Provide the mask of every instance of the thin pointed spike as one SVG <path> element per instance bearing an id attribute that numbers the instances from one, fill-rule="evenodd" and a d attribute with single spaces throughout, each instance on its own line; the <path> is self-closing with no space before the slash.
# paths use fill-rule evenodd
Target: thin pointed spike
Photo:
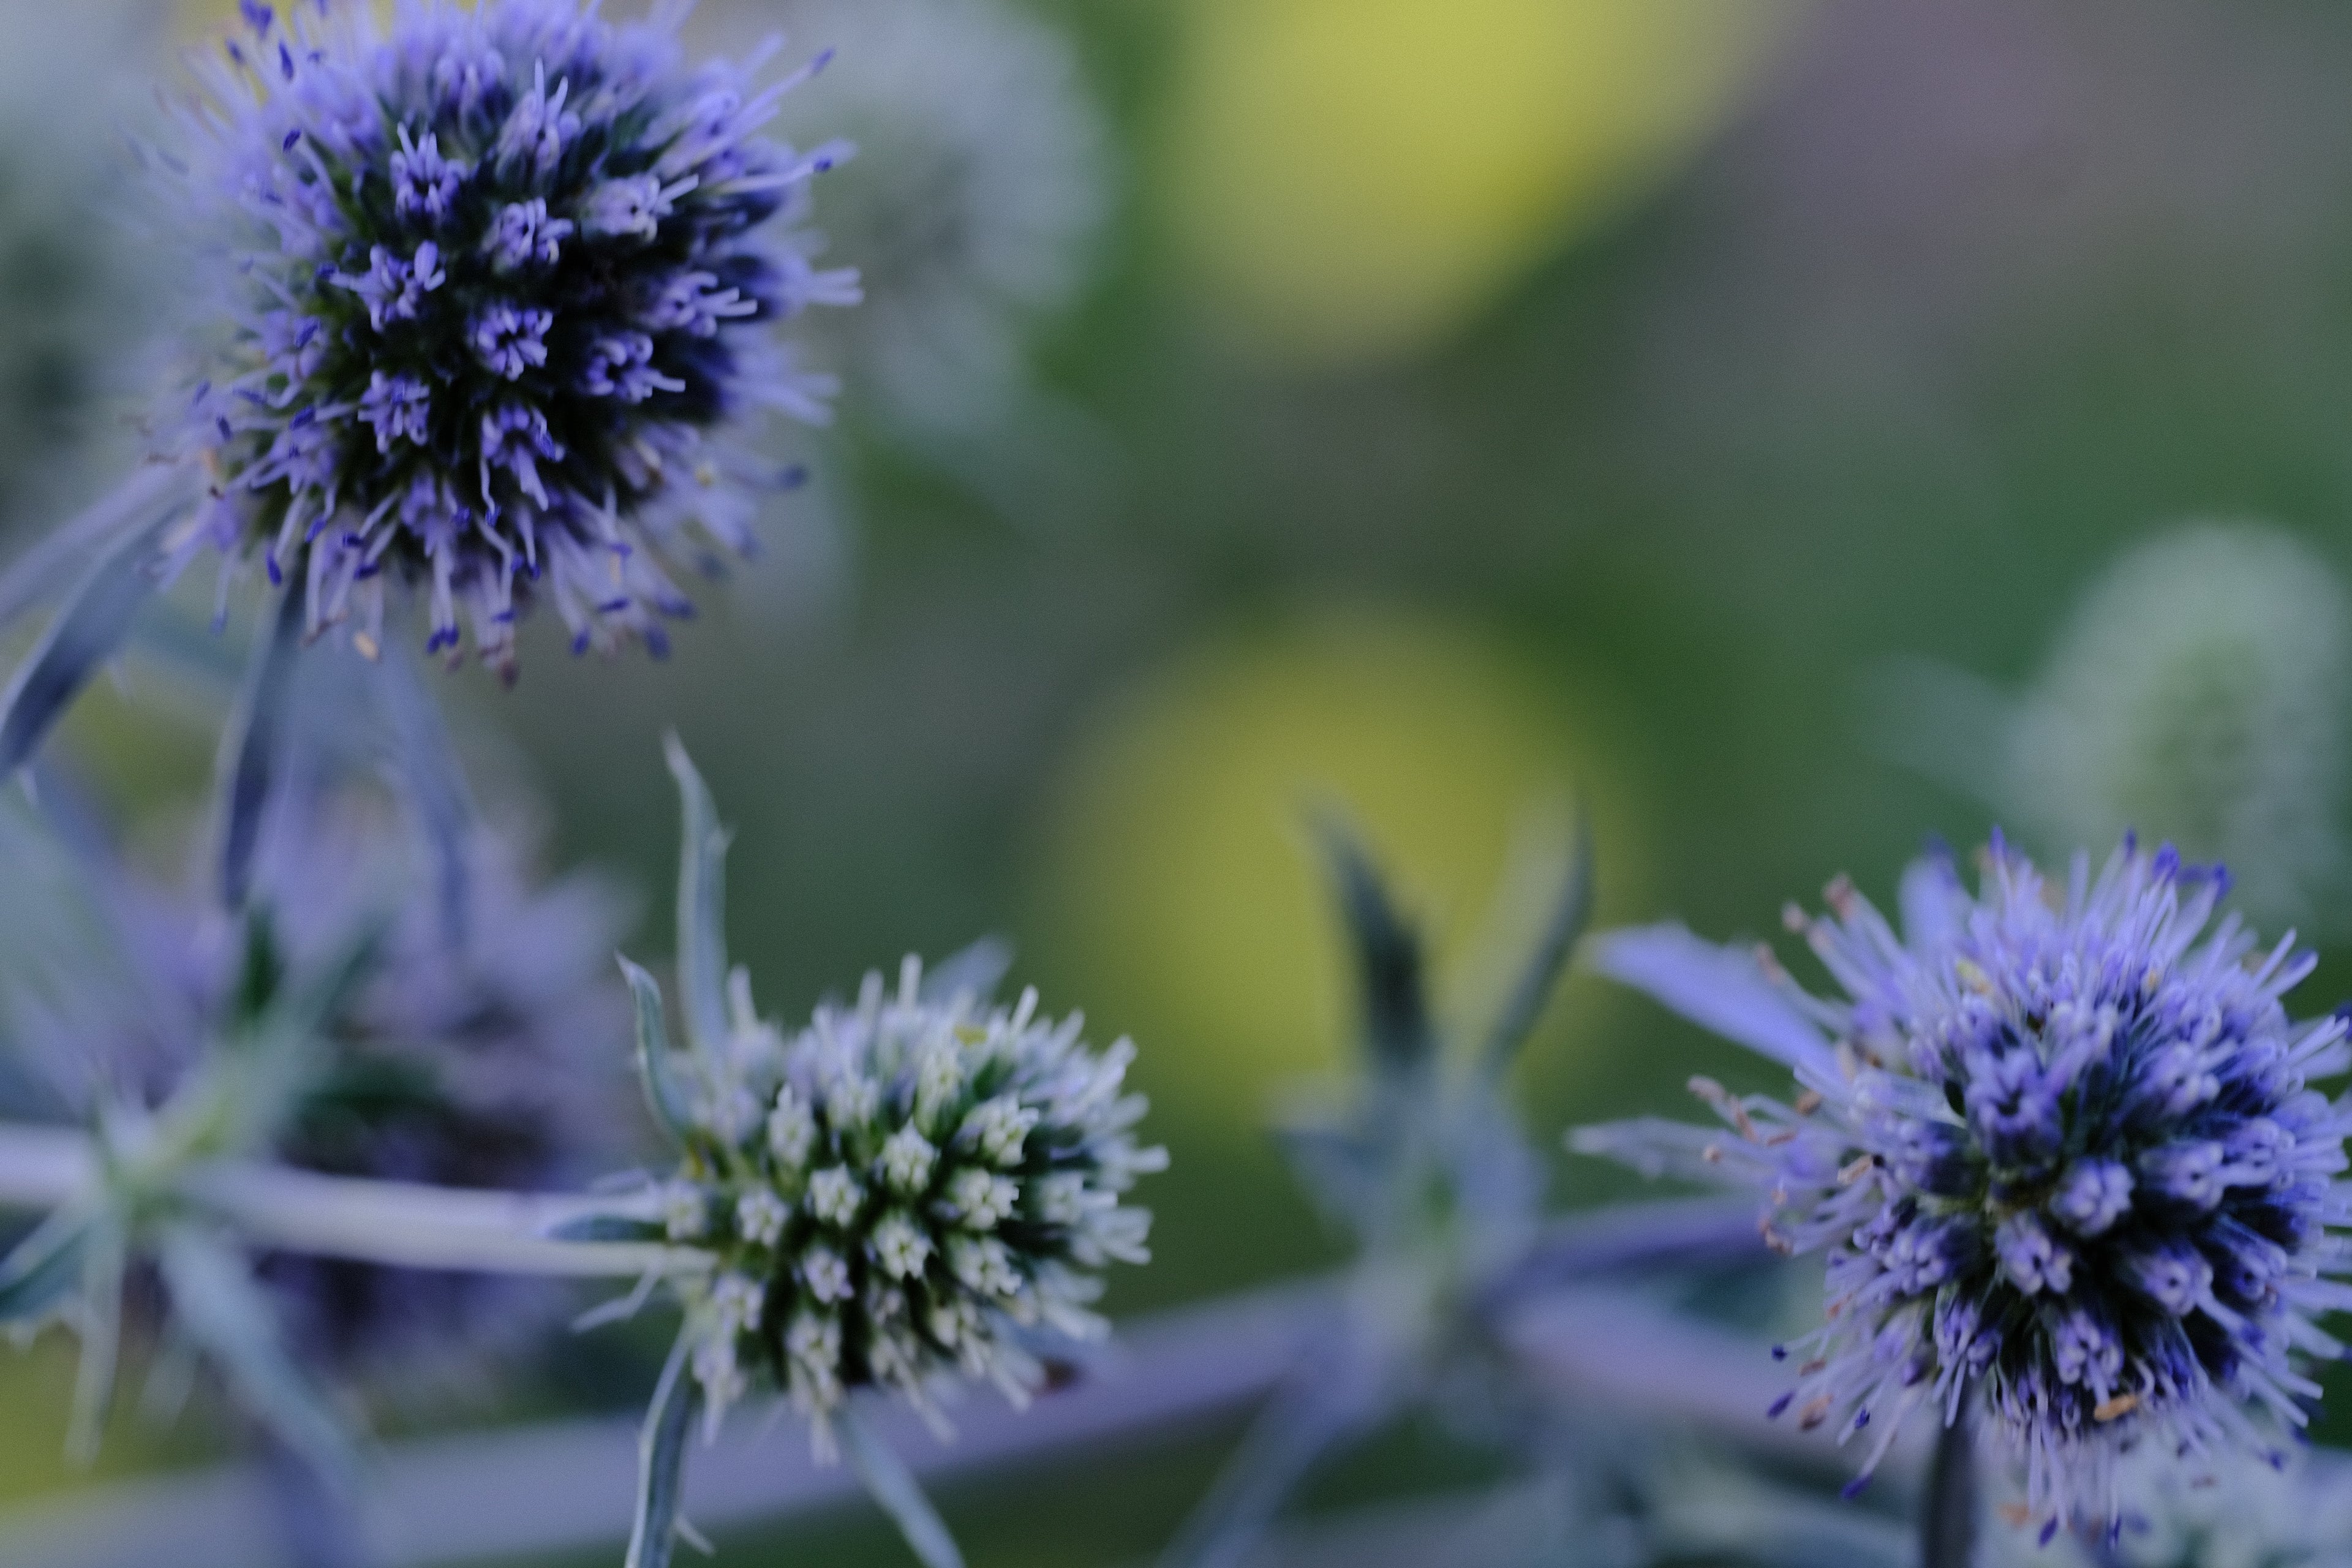
<path id="1" fill-rule="evenodd" d="M 684 1456 L 698 1395 L 698 1386 L 688 1372 L 691 1341 L 683 1331 L 675 1343 L 656 1388 L 638 1441 L 639 1472 L 633 1525 L 625 1568 L 668 1568 L 674 1558 L 683 1484 Z"/>
<path id="2" fill-rule="evenodd" d="M 289 584 L 280 595 L 276 614 L 257 645 L 235 721 L 224 736 L 219 765 L 220 833 L 220 892 L 225 908 L 241 910 L 250 896 L 253 863 L 259 846 L 262 819 L 273 787 L 306 614 L 304 593 L 299 584 Z"/>
<path id="3" fill-rule="evenodd" d="M 359 1469 L 349 1435 L 320 1392 L 314 1388 L 286 1350 L 276 1308 L 253 1278 L 246 1260 L 220 1240 L 183 1225 L 164 1232 L 156 1257 L 178 1321 L 209 1356 L 242 1405 L 281 1442 L 304 1457 L 325 1483 L 341 1488 L 353 1483 Z"/>
<path id="4" fill-rule="evenodd" d="M 963 1558 L 951 1535 L 902 1458 L 874 1433 L 856 1408 L 845 1405 L 834 1419 L 842 1447 L 869 1495 L 894 1521 L 907 1543 L 927 1568 L 964 1568 Z"/>
<path id="5" fill-rule="evenodd" d="M 54 1211 L 0 1260 L 0 1327 L 24 1327 L 46 1322 L 65 1306 L 85 1277 L 85 1260 L 94 1225 L 87 1210 L 71 1208 Z"/>
<path id="6" fill-rule="evenodd" d="M 961 994 L 983 1003 L 994 994 L 1013 963 L 1013 952 L 1011 943 L 1001 937 L 983 937 L 925 970 L 919 993 L 924 1003 L 945 1005 Z"/>
<path id="7" fill-rule="evenodd" d="M 1362 999 L 1362 1026 L 1367 1051 L 1377 1065 L 1391 1070 L 1412 1071 L 1425 1064 L 1434 1056 L 1434 1034 L 1426 1000 L 1423 950 L 1418 937 L 1393 905 L 1378 873 L 1349 826 L 1335 813 L 1318 814 L 1314 825 L 1330 869 L 1353 949 Z"/>
<path id="8" fill-rule="evenodd" d="M 119 652 L 138 613 L 152 596 L 158 585 L 152 530 L 127 539 L 90 571 L 21 664 L 0 701 L 0 779 L 10 775 L 30 759 L 93 675 Z"/>
<path id="9" fill-rule="evenodd" d="M 647 1103 L 660 1124 L 675 1142 L 684 1142 L 691 1127 L 691 1100 L 675 1078 L 660 986 L 647 972 L 624 956 L 616 956 L 634 999 L 638 1064 Z"/>
<path id="10" fill-rule="evenodd" d="M 195 497 L 195 481 L 191 472 L 167 465 L 143 466 L 124 483 L 45 536 L 0 571 L 0 630 L 44 599 L 82 563 L 117 549 L 136 534 L 154 535 L 168 521 L 177 517 Z"/>
<path id="11" fill-rule="evenodd" d="M 467 946 L 472 902 L 468 855 L 475 822 L 474 807 L 453 739 L 438 706 L 415 668 L 415 658 L 404 638 L 396 649 L 387 649 L 380 664 L 380 691 L 394 749 L 394 763 L 405 786 L 409 805 L 436 858 L 439 910 L 444 945 L 455 952 Z"/>
<path id="12" fill-rule="evenodd" d="M 1211 1491 L 1188 1520 L 1160 1560 L 1160 1568 L 1239 1568 L 1295 1490 L 1332 1447 L 1379 1422 L 1387 1407 L 1370 1369 L 1349 1363 L 1335 1366 L 1320 1363 L 1304 1367 L 1276 1393 L 1221 1472 Z"/>
<path id="13" fill-rule="evenodd" d="M 112 1404 L 121 1349 L 121 1293 L 127 1263 L 122 1238 L 110 1228 L 95 1229 L 82 1253 L 81 1284 L 84 1317 L 80 1326 L 81 1350 L 74 1386 L 67 1445 L 69 1462 L 83 1468 L 96 1461 L 108 1413 Z"/>
<path id="14" fill-rule="evenodd" d="M 677 969 L 688 1048 L 707 1059 L 721 1050 L 730 1036 L 726 1001 L 727 952 L 724 919 L 724 861 L 729 841 L 712 795 L 676 733 L 665 736 L 666 757 L 681 795 L 682 837 L 677 899 Z"/>
<path id="15" fill-rule="evenodd" d="M 1499 1079 L 1508 1069 L 1541 1016 L 1591 916 L 1594 892 L 1595 854 L 1590 818 L 1580 808 L 1576 816 L 1570 860 L 1560 891 L 1514 987 L 1508 993 L 1488 1035 L 1482 1060 L 1490 1079 Z"/>

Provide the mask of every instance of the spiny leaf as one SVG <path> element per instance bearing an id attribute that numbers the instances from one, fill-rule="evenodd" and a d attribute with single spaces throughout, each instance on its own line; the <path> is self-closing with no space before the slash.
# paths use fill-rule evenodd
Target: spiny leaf
<path id="1" fill-rule="evenodd" d="M 576 1217 L 549 1227 L 542 1233 L 548 1239 L 575 1242 L 637 1242 L 658 1238 L 663 1233 L 660 1226 L 649 1221 L 612 1215 L 589 1215 Z"/>
<path id="2" fill-rule="evenodd" d="M 83 1258 L 89 1245 L 94 1222 L 88 1215 L 60 1211 L 50 1215 L 0 1261 L 0 1326 L 31 1326 L 42 1322 L 61 1309 L 81 1280 Z"/>
<path id="3" fill-rule="evenodd" d="M 330 1484 L 347 1484 L 355 1477 L 358 1464 L 347 1432 L 322 1396 L 308 1382 L 286 1351 L 273 1304 L 254 1280 L 246 1263 L 225 1245 L 192 1227 L 182 1225 L 164 1231 L 158 1245 L 158 1262 L 181 1326 L 214 1361 L 241 1404 L 289 1447 L 304 1457 Z"/>
<path id="4" fill-rule="evenodd" d="M 962 994 L 983 1002 L 992 996 L 1012 965 L 1013 952 L 1010 943 L 1000 937 L 982 937 L 925 971 L 920 988 L 921 999 L 928 1004 L 945 1004 Z"/>
<path id="5" fill-rule="evenodd" d="M 688 1333 L 681 1332 L 665 1366 L 638 1439 L 639 1472 L 635 1517 L 625 1568 L 670 1568 L 678 1531 L 685 1450 L 698 1395 L 698 1386 L 688 1372 L 690 1346 Z"/>
<path id="6" fill-rule="evenodd" d="M 249 1154 L 271 1142 L 309 1095 L 326 1081 L 332 1065 L 333 1047 L 330 1036 L 373 971 L 382 942 L 383 921 L 374 918 L 362 922 L 324 962 L 278 982 L 264 1011 L 234 1043 L 241 1048 L 219 1059 L 234 1068 L 215 1107 L 219 1152 Z"/>
<path id="7" fill-rule="evenodd" d="M 125 1238 L 117 1226 L 101 1222 L 92 1226 L 79 1252 L 83 1315 L 79 1327 L 81 1343 L 68 1431 L 67 1452 L 71 1462 L 87 1466 L 97 1458 L 106 1414 L 112 1402 L 121 1350 L 122 1279 L 128 1264 Z"/>
<path id="8" fill-rule="evenodd" d="M 1367 1051 L 1376 1065 L 1397 1073 L 1417 1070 L 1433 1057 L 1435 1041 L 1426 1001 L 1423 951 L 1417 936 L 1392 904 L 1380 877 L 1350 829 L 1337 815 L 1327 813 L 1317 817 L 1316 826 L 1329 865 L 1353 947 L 1361 994 L 1362 1025 Z"/>
<path id="9" fill-rule="evenodd" d="M 1394 1410 L 1394 1381 L 1385 1364 L 1364 1355 L 1345 1332 L 1333 1332 L 1293 1373 L 1262 1409 L 1213 1484 L 1160 1558 L 1161 1568 L 1241 1568 L 1294 1492 L 1334 1447 L 1372 1428 Z"/>
<path id="10" fill-rule="evenodd" d="M 454 950 L 465 945 L 471 904 L 467 853 L 475 822 L 472 803 L 456 748 L 436 702 L 418 677 L 413 656 L 402 650 L 389 652 L 382 661 L 379 686 L 391 739 L 393 760 L 404 785 L 409 805 L 435 853 L 444 942 Z"/>
<path id="11" fill-rule="evenodd" d="M 88 574 L 26 659 L 0 700 L 0 778 L 14 773 L 33 753 L 91 676 L 119 651 L 137 614 L 157 588 L 152 528 L 123 541 Z"/>
<path id="12" fill-rule="evenodd" d="M 299 583 L 283 589 L 270 626 L 257 644 L 247 684 L 235 719 L 224 736 L 219 767 L 221 890 L 224 905 L 232 910 L 243 909 L 250 893 L 252 862 L 259 844 L 262 819 L 277 769 L 294 671 L 306 616 L 306 593 Z"/>
<path id="13" fill-rule="evenodd" d="M 688 1137 L 692 1125 L 691 1098 L 677 1079 L 672 1050 L 667 1037 L 662 992 L 650 973 L 624 956 L 616 956 L 635 1001 L 638 1066 L 647 1102 L 660 1126 L 680 1143 Z"/>
<path id="14" fill-rule="evenodd" d="M 1593 900 L 1595 858 L 1590 818 L 1579 810 L 1562 885 L 1533 949 L 1495 1020 L 1484 1052 L 1484 1064 L 1490 1077 L 1498 1078 L 1507 1070 L 1536 1025 L 1591 917 Z"/>
<path id="15" fill-rule="evenodd" d="M 677 962 L 688 1048 L 707 1059 L 721 1050 L 730 1035 L 726 1001 L 727 948 L 725 934 L 724 863 L 730 836 L 719 821 L 714 799 L 675 732 L 665 736 L 665 754 L 682 797 L 682 840 L 677 906 Z"/>
<path id="16" fill-rule="evenodd" d="M 231 1017 L 249 1034 L 267 1014 L 284 978 L 284 958 L 277 941 L 273 911 L 260 907 L 248 911 L 242 931 L 244 939 L 236 984 L 233 995 Z"/>
<path id="17" fill-rule="evenodd" d="M 963 1568 L 963 1560 L 952 1536 L 899 1456 L 872 1432 L 856 1408 L 845 1405 L 835 1417 L 843 1448 L 870 1496 L 893 1521 L 909 1547 L 927 1568 Z"/>
<path id="18" fill-rule="evenodd" d="M 181 465 L 142 465 L 124 483 L 74 517 L 52 530 L 0 571 L 0 631 L 42 600 L 81 563 L 103 555 L 134 535 L 151 539 L 184 512 L 197 492 L 196 472 Z"/>

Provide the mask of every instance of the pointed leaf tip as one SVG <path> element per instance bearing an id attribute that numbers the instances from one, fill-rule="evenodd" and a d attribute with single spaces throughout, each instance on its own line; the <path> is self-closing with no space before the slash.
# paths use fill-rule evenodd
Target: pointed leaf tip
<path id="1" fill-rule="evenodd" d="M 1484 1061 L 1491 1077 L 1498 1078 L 1507 1069 L 1538 1023 L 1591 917 L 1594 897 L 1596 859 L 1590 816 L 1580 807 L 1576 814 L 1570 847 L 1559 889 L 1516 983 L 1507 995 L 1488 1036 Z"/>
<path id="2" fill-rule="evenodd" d="M 683 1142 L 692 1123 L 691 1097 L 677 1080 L 667 1033 L 662 991 L 651 974 L 624 955 L 615 955 L 634 999 L 638 1066 L 648 1105 L 659 1124 L 674 1140 Z"/>
<path id="3" fill-rule="evenodd" d="M 1423 1065 L 1434 1054 L 1435 1037 L 1425 994 L 1424 959 L 1419 938 L 1391 901 L 1382 879 L 1349 824 L 1334 811 L 1318 812 L 1313 822 L 1331 872 L 1354 952 L 1361 998 L 1363 1029 L 1368 1055 L 1381 1067 L 1403 1071 Z"/>
<path id="4" fill-rule="evenodd" d="M 236 717 L 224 737 L 219 766 L 221 899 L 227 909 L 242 909 L 250 894 L 253 862 L 259 847 L 263 815 L 274 784 L 294 686 L 293 676 L 307 616 L 305 591 L 297 584 L 281 592 L 276 616 L 257 644 Z"/>
<path id="5" fill-rule="evenodd" d="M 638 1441 L 639 1468 L 634 1521 L 625 1568 L 670 1568 L 679 1533 L 685 1451 L 699 1390 L 688 1367 L 691 1345 L 689 1335 L 682 1331 L 674 1346 L 656 1390 Z"/>
<path id="6" fill-rule="evenodd" d="M 843 1448 L 870 1496 L 898 1527 L 905 1542 L 927 1568 L 964 1568 L 964 1561 L 953 1537 L 903 1459 L 866 1426 L 862 1414 L 845 1405 L 835 1418 Z"/>
<path id="7" fill-rule="evenodd" d="M 727 957 L 724 865 L 730 837 L 719 821 L 716 801 L 674 731 L 665 736 L 665 752 L 681 796 L 682 833 L 677 903 L 677 967 L 688 1047 L 708 1060 L 721 1052 L 730 1034 L 726 999 Z"/>
<path id="8" fill-rule="evenodd" d="M 21 665 L 0 700 L 0 778 L 11 774 L 30 759 L 92 676 L 119 652 L 137 615 L 158 588 L 152 528 L 123 542 L 85 577 Z"/>

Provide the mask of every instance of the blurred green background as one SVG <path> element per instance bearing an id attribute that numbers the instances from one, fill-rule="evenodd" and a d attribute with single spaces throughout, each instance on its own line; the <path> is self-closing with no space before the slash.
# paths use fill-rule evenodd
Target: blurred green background
<path id="1" fill-rule="evenodd" d="M 1479 942 L 1525 824 L 1580 798 L 1599 826 L 1603 921 L 1680 915 L 1713 935 L 1761 935 L 1841 868 L 1880 896 L 1926 836 L 1980 842 L 1994 808 L 1894 762 L 1876 690 L 1892 659 L 1927 659 L 2016 690 L 2034 678 L 2088 583 L 2123 549 L 2182 518 L 2259 518 L 2302 540 L 2321 574 L 2352 562 L 2352 11 L 2289 0 L 1069 0 L 1028 13 L 1066 39 L 1109 130 L 1084 276 L 1019 322 L 1019 390 L 967 422 L 904 417 L 851 372 L 836 431 L 791 438 L 819 475 L 777 559 L 714 593 L 668 663 L 572 661 L 542 625 L 512 693 L 471 670 L 446 683 L 487 757 L 550 796 L 559 859 L 611 867 L 666 910 L 674 812 L 656 738 L 675 724 L 738 826 L 730 918 L 767 1005 L 792 1015 L 873 966 L 1002 931 L 1053 1006 L 1084 1006 L 1098 1039 L 1130 1032 L 1174 1170 L 1149 1184 L 1158 1261 L 1114 1278 L 1114 1310 L 1158 1308 L 1328 1263 L 1338 1256 L 1259 1131 L 1277 1096 L 1338 1064 L 1347 1014 L 1336 935 L 1298 829 L 1307 806 L 1347 803 L 1438 940 L 1463 1006 L 1477 1001 Z M 1210 1470 L 1196 1444 L 943 1500 L 983 1563 L 1117 1563 L 1156 1547 Z M 1578 976 L 1527 1058 L 1525 1114 L 1548 1148 L 1570 1123 L 1675 1103 L 1691 1071 L 1760 1083 L 1755 1065 Z M 130 815 L 165 811 L 203 787 L 209 731 L 158 722 L 138 682 L 77 717 L 70 739 Z M 0 1497 L 54 1483 L 58 1373 L 8 1363 Z M 879 1523 L 722 1541 L 729 1563 L 898 1559 Z M 1335 1482 L 1339 1493 L 1405 1489 L 1461 1470 L 1429 1437 L 1406 1433 Z M 757 0 L 708 0 L 696 26 L 716 40 L 794 18 Z M 1620 1178 L 1559 1157 L 1554 1194 L 1570 1205 L 1627 1190 Z M 2352 985 L 2352 948 L 2330 948 L 2305 1005 L 2315 1012 Z M 860 63 L 847 52 L 795 108 L 817 123 Z M 832 176 L 845 194 L 891 173 L 869 159 Z M 2341 721 L 2346 688 L 2330 668 L 2319 707 Z M 222 5 L 163 23 L 194 37 Z M 588 1397 L 558 1371 L 547 1399 Z"/>

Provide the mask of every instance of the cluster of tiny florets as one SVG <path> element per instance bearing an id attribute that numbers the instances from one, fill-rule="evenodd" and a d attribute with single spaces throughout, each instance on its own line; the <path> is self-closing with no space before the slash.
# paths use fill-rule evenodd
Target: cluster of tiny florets
<path id="1" fill-rule="evenodd" d="M 758 134 L 792 79 L 761 90 L 735 64 L 683 65 L 673 16 L 610 25 L 573 0 L 403 0 L 384 30 L 362 5 L 316 0 L 286 16 L 245 0 L 246 31 L 211 68 L 211 105 L 195 112 L 198 201 L 240 226 L 228 342 L 170 426 L 207 468 L 214 493 L 186 544 L 215 543 L 236 563 L 258 552 L 274 584 L 289 579 L 307 594 L 310 629 L 350 620 L 363 649 L 381 637 L 386 577 L 425 586 L 433 648 L 457 649 L 464 622 L 485 659 L 510 669 L 517 615 L 543 596 L 585 647 L 635 638 L 660 651 L 662 618 L 688 613 L 661 559 L 716 562 L 688 533 L 746 552 L 754 488 L 789 476 L 723 440 L 729 424 L 759 405 L 821 419 L 826 383 L 795 371 L 768 329 L 809 305 L 855 300 L 855 274 L 816 271 L 773 231 L 844 148 L 799 154 Z"/>
<path id="2" fill-rule="evenodd" d="M 1788 1103 L 1694 1080 L 1730 1133 L 1656 1121 L 1587 1131 L 1581 1148 L 1751 1184 L 1766 1194 L 1765 1237 L 1784 1251 L 1827 1250 L 1828 1325 L 1792 1347 L 1798 1383 L 1773 1410 L 1874 1437 L 1865 1477 L 1907 1413 L 1925 1404 L 1948 1421 L 1978 1397 L 2026 1467 L 2029 1504 L 2052 1534 L 2064 1520 L 2116 1521 L 2115 1463 L 2137 1447 L 2184 1458 L 2275 1447 L 2320 1392 L 2297 1363 L 2340 1350 L 2314 1320 L 2352 1302 L 2352 1289 L 2326 1277 L 2352 1268 L 2336 1227 L 2351 1215 L 2339 1183 L 2352 1111 L 2307 1086 L 2352 1064 L 2342 1016 L 2292 1025 L 2281 999 L 2313 966 L 2287 940 L 2263 951 L 2231 915 L 2210 926 L 2226 879 L 2128 843 L 2095 879 L 2081 858 L 2063 889 L 1995 841 L 1979 897 L 1969 894 L 1947 857 L 1927 858 L 1905 878 L 1901 934 L 1843 880 L 1830 889 L 1832 919 L 1790 918 L 1845 994 L 1832 1001 L 1807 995 L 1769 960 L 1707 947 L 1676 927 L 1622 933 L 1603 948 L 1604 968 L 1793 1068 L 1801 1091 Z"/>
<path id="3" fill-rule="evenodd" d="M 1034 990 L 1010 1008 L 924 995 L 919 965 L 910 958 L 895 994 L 870 974 L 855 1009 L 825 1008 L 788 1045 L 749 1019 L 748 998 L 739 1000 L 734 1080 L 705 1097 L 683 1172 L 660 1190 L 660 1221 L 669 1238 L 716 1253 L 717 1268 L 688 1290 L 693 1369 L 713 1421 L 763 1373 L 812 1420 L 822 1446 L 829 1414 L 858 1386 L 889 1387 L 929 1411 L 928 1384 L 947 1373 L 989 1378 L 1017 1399 L 1034 1384 L 1037 1369 L 1018 1341 L 1025 1328 L 1092 1338 L 1105 1327 L 1090 1308 L 1109 1262 L 1145 1262 L 1150 1214 L 1120 1201 L 1139 1174 L 1165 1167 L 1165 1151 L 1139 1147 L 1132 1133 L 1145 1102 L 1120 1090 L 1133 1048 L 1123 1039 L 1098 1055 L 1081 1045 L 1082 1018 L 1039 1019 Z"/>

